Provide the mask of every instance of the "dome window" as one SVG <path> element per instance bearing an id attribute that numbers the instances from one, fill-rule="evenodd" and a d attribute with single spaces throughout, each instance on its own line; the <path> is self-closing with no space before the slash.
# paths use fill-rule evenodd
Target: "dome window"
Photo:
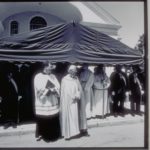
<path id="1" fill-rule="evenodd" d="M 18 34 L 18 29 L 19 25 L 17 21 L 12 21 L 10 25 L 10 35 Z"/>
<path id="2" fill-rule="evenodd" d="M 31 19 L 30 24 L 30 30 L 32 30 L 45 27 L 47 26 L 47 22 L 45 21 L 46 20 L 41 17 L 35 17 Z"/>

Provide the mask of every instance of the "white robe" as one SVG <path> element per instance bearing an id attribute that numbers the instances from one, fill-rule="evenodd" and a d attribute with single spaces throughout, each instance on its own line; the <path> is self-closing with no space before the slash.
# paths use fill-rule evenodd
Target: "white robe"
<path id="1" fill-rule="evenodd" d="M 105 74 L 105 76 L 102 80 L 102 76 L 100 74 L 98 75 L 94 75 L 94 81 L 93 90 L 94 96 L 92 110 L 92 115 L 93 117 L 98 116 L 103 116 L 110 112 L 109 104 L 108 95 L 108 88 L 110 84 L 110 80 Z"/>
<path id="2" fill-rule="evenodd" d="M 60 112 L 61 126 L 62 136 L 64 136 L 64 138 L 69 138 L 73 136 L 78 135 L 80 133 L 79 124 L 79 115 L 78 104 L 78 100 L 74 100 L 75 97 L 77 96 L 79 99 L 81 96 L 81 94 L 79 82 L 77 78 L 71 78 L 69 74 L 62 79 L 61 88 L 60 108 Z"/>
<path id="3" fill-rule="evenodd" d="M 79 80 L 80 80 L 81 85 L 83 89 L 84 94 L 85 108 L 86 114 L 86 118 L 91 118 L 92 114 L 92 106 L 93 96 L 93 92 L 92 88 L 94 80 L 94 76 L 92 72 L 91 71 L 87 69 L 88 70 L 85 70 L 81 72 Z"/>
<path id="4" fill-rule="evenodd" d="M 37 115 L 41 115 L 48 116 L 53 115 L 59 113 L 58 96 L 54 93 L 48 94 L 49 90 L 46 87 L 46 85 L 48 81 L 52 82 L 55 86 L 55 89 L 58 95 L 60 94 L 60 86 L 58 81 L 54 75 L 53 74 L 49 75 L 41 73 L 39 73 L 35 76 L 34 81 L 35 98 L 35 114 Z"/>
<path id="5" fill-rule="evenodd" d="M 81 85 L 79 81 L 80 80 L 76 80 L 78 81 L 78 83 L 81 93 L 81 98 L 79 102 L 78 101 L 79 111 L 79 124 L 80 130 L 86 130 L 87 128 L 86 112 L 86 107 L 85 96 Z"/>

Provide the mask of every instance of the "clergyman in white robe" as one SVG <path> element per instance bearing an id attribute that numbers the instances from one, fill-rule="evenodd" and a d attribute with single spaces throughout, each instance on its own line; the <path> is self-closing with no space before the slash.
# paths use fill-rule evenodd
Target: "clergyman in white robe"
<path id="1" fill-rule="evenodd" d="M 92 106 L 93 94 L 93 90 L 92 88 L 94 80 L 94 76 L 92 72 L 89 70 L 87 65 L 85 65 L 85 67 L 84 65 L 80 74 L 79 78 L 84 94 L 85 108 L 86 114 L 86 118 L 88 119 L 92 117 Z"/>
<path id="2" fill-rule="evenodd" d="M 99 116 L 103 117 L 110 112 L 109 104 L 108 95 L 108 88 L 110 84 L 110 80 L 104 71 L 100 71 L 99 73 L 95 73 L 94 76 L 94 80 L 93 91 L 94 95 L 93 104 L 92 110 L 93 114 L 93 117 Z"/>
<path id="3" fill-rule="evenodd" d="M 60 134 L 60 130 L 59 113 L 59 103 L 60 87 L 59 83 L 54 74 L 51 73 L 52 70 L 54 65 L 50 64 L 46 64 L 44 68 L 43 67 L 43 71 L 37 74 L 36 75 L 34 79 L 35 100 L 35 106 L 36 124 L 36 135 L 37 140 L 41 140 L 41 138 L 44 138 L 46 140 L 53 140 L 58 138 Z"/>
<path id="4" fill-rule="evenodd" d="M 36 75 L 34 80 L 35 96 L 35 111 L 36 115 L 41 115 L 48 116 L 56 114 L 59 112 L 58 97 L 55 95 L 58 94 L 59 96 L 59 90 L 60 86 L 58 81 L 54 75 L 53 74 L 49 75 L 41 73 L 40 73 Z M 56 93 L 46 94 L 50 91 L 46 88 L 46 84 L 48 83 L 48 81 L 52 82 L 55 86 Z"/>
<path id="5" fill-rule="evenodd" d="M 83 115 L 80 113 L 83 111 L 78 109 L 80 108 L 81 110 L 82 106 L 81 97 L 82 93 L 81 86 L 77 76 L 71 75 L 71 73 L 67 74 L 62 80 L 61 85 L 61 91 L 60 106 L 60 110 L 61 128 L 62 136 L 66 139 L 68 139 L 77 135 L 80 134 L 80 129 L 86 128 L 86 124 L 83 123 L 85 123 L 84 120 L 87 120 L 79 116 Z M 76 70 L 74 66 L 69 67 L 70 71 L 74 71 Z"/>

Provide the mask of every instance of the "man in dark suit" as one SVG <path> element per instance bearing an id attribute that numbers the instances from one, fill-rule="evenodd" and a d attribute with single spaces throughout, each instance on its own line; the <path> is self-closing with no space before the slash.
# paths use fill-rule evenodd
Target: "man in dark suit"
<path id="1" fill-rule="evenodd" d="M 115 117 L 118 115 L 116 114 L 122 114 L 120 115 L 124 116 L 124 103 L 126 94 L 127 86 L 127 77 L 125 73 L 121 71 L 121 66 L 117 65 L 115 68 L 114 72 L 112 73 L 110 77 L 111 83 L 110 87 L 109 91 L 110 89 L 110 94 L 113 102 L 112 107 L 113 112 Z"/>
<path id="2" fill-rule="evenodd" d="M 130 74 L 129 79 L 129 83 L 130 97 L 131 105 L 132 115 L 136 114 L 134 113 L 141 115 L 140 109 L 140 105 L 142 98 L 142 88 L 138 75 L 139 71 L 139 67 L 136 65 L 132 67 L 133 69 L 133 73 Z"/>
<path id="3" fill-rule="evenodd" d="M 139 66 L 139 70 L 138 77 L 140 81 L 142 88 L 143 92 L 142 90 L 142 100 L 141 101 L 144 106 L 146 103 L 146 92 L 145 94 L 146 86 L 146 75 L 145 71 L 144 66 Z"/>
<path id="4" fill-rule="evenodd" d="M 0 90 L 1 91 L 0 94 L 2 98 L 2 103 L 3 109 L 2 107 L 3 119 L 5 124 L 4 127 L 5 129 L 9 127 L 10 126 L 16 127 L 17 123 L 17 116 L 18 111 L 17 107 L 18 99 L 18 88 L 16 83 L 12 75 L 11 68 L 12 70 L 12 66 L 11 64 L 6 62 L 2 65 L 3 71 L 1 74 L 1 80 L 0 80 L 2 85 L 3 85 Z"/>

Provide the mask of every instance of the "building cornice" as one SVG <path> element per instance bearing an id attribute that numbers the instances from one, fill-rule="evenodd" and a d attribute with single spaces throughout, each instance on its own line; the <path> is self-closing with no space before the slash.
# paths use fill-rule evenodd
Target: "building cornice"
<path id="1" fill-rule="evenodd" d="M 81 22 L 81 24 L 85 25 L 96 30 L 109 35 L 116 36 L 118 35 L 118 30 L 122 27 L 120 25 L 106 24 L 95 23 L 87 22 Z"/>

